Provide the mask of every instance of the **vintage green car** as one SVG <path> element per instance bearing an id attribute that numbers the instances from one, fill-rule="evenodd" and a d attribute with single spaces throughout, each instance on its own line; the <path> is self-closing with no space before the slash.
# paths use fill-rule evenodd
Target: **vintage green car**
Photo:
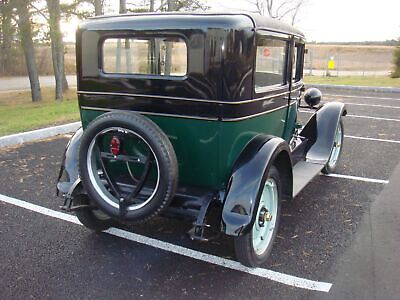
<path id="1" fill-rule="evenodd" d="M 341 118 L 347 113 L 344 104 L 336 102 L 320 105 L 321 93 L 315 89 L 305 91 L 302 79 L 305 45 L 304 35 L 292 27 L 271 19 L 250 14 L 176 13 L 133 14 L 92 18 L 80 26 L 77 32 L 76 51 L 79 105 L 83 129 L 78 130 L 67 145 L 57 187 L 65 199 L 62 209 L 74 211 L 82 223 L 93 230 L 101 231 L 118 222 L 142 222 L 159 215 L 186 219 L 193 223 L 193 229 L 189 233 L 192 239 L 206 241 L 222 233 L 233 237 L 236 254 L 239 261 L 248 266 L 258 266 L 266 261 L 277 233 L 282 200 L 292 200 L 308 182 L 322 171 L 328 173 L 335 169 L 342 150 L 343 128 Z M 315 112 L 304 127 L 297 123 L 298 107 L 314 108 Z"/>

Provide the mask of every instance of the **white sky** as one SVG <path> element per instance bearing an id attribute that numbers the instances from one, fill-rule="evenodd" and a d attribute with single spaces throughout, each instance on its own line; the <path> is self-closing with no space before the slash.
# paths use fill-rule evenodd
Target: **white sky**
<path id="1" fill-rule="evenodd" d="M 304 32 L 308 41 L 326 42 L 331 41 L 341 42 L 354 41 L 379 41 L 391 39 L 397 39 L 400 35 L 400 0 L 305 0 L 305 4 L 301 9 L 298 15 L 297 21 L 295 26 Z M 208 4 L 212 9 L 220 11 L 233 11 L 254 10 L 247 0 L 207 0 Z M 71 40 L 74 35 L 74 29 L 76 22 L 66 27 L 66 39 Z M 109 3 L 115 3 L 115 14 L 118 9 L 118 1 L 114 0 L 109 0 Z M 284 0 L 274 0 L 277 2 Z"/>
<path id="2" fill-rule="evenodd" d="M 400 37 L 400 0 L 306 0 L 305 4 L 299 12 L 298 20 L 295 26 L 304 32 L 308 41 L 361 41 L 372 40 L 377 41 L 381 40 L 394 39 Z M 227 9 L 231 8 L 242 9 L 252 9 L 246 0 L 209 0 L 209 5 L 219 9 Z M 274 0 L 278 2 L 281 0 Z"/>

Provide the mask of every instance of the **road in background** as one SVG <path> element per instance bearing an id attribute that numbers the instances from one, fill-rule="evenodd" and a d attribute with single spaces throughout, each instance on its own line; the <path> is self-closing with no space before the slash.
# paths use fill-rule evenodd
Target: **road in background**
<path id="1" fill-rule="evenodd" d="M 30 85 L 28 77 L 21 77 L 14 77 L 0 78 L 0 92 L 4 91 L 25 90 L 30 90 Z M 361 71 L 363 70 L 355 71 L 339 71 L 335 70 L 329 72 L 335 76 L 367 76 L 388 76 L 390 73 L 390 71 Z M 40 76 L 39 79 L 41 87 L 51 87 L 55 85 L 55 81 L 54 76 Z M 315 69 L 311 70 L 306 68 L 304 71 L 304 75 L 325 76 L 327 71 L 325 70 Z M 77 86 L 77 82 L 76 75 L 68 75 L 67 80 L 70 86 L 75 87 Z"/>
<path id="2" fill-rule="evenodd" d="M 0 78 L 0 91 L 5 91 L 24 90 L 28 90 L 30 89 L 30 85 L 29 78 L 27 77 L 21 76 L 23 77 L 12 77 Z M 42 88 L 43 87 L 50 87 L 55 86 L 55 81 L 54 76 L 40 76 L 39 79 Z M 77 83 L 76 82 L 76 76 L 74 75 L 67 75 L 67 80 L 70 86 L 75 87 L 76 87 Z"/>

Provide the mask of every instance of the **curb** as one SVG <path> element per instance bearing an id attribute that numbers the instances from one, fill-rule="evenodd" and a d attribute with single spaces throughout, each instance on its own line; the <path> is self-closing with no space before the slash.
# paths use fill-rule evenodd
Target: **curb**
<path id="1" fill-rule="evenodd" d="M 329 90 L 346 90 L 355 91 L 374 92 L 395 93 L 400 93 L 400 88 L 390 87 L 378 87 L 360 86 L 340 85 L 317 84 L 306 84 L 307 87 L 312 87 L 324 89 Z"/>
<path id="2" fill-rule="evenodd" d="M 18 145 L 27 142 L 52 137 L 57 135 L 69 133 L 74 132 L 81 126 L 81 121 L 52 127 L 50 127 L 36 130 L 25 132 L 10 135 L 6 136 L 0 137 L 0 147 L 5 147 Z"/>

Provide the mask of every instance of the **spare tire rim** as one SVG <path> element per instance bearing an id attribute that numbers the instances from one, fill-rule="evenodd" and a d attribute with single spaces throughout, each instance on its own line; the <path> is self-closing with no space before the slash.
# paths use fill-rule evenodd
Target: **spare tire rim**
<path id="1" fill-rule="evenodd" d="M 139 195 L 142 199 L 136 199 L 138 203 L 127 205 L 125 209 L 129 211 L 137 210 L 142 208 L 152 201 L 159 187 L 160 175 L 160 169 L 158 160 L 153 149 L 145 139 L 140 135 L 132 130 L 120 127 L 110 127 L 99 132 L 92 140 L 88 148 L 86 163 L 90 181 L 94 189 L 107 204 L 117 209 L 120 209 L 120 201 L 132 195 L 138 184 L 143 178 L 135 179 L 130 164 L 143 164 L 145 169 L 147 164 L 155 165 L 157 176 L 151 192 L 147 199 L 143 199 L 143 195 L 140 195 L 147 182 L 143 182 L 142 186 L 135 196 L 129 200 L 134 201 Z M 139 153 L 135 156 L 126 154 L 116 155 L 108 152 L 104 149 L 104 145 L 99 145 L 99 139 L 103 139 L 107 134 L 110 138 L 113 135 L 118 135 L 125 138 L 130 137 L 134 137 L 149 149 L 147 157 L 145 157 Z M 121 162 L 125 163 L 128 174 L 137 185 L 132 185 L 119 182 L 114 182 L 109 173 L 107 160 L 113 162 Z M 141 175 L 147 177 L 151 167 L 148 167 L 147 174 Z M 122 191 L 124 187 L 131 192 Z M 144 181 L 148 181 L 146 177 Z M 147 172 L 146 169 L 142 171 Z"/>
<path id="2" fill-rule="evenodd" d="M 252 230 L 252 245 L 254 250 L 257 255 L 263 255 L 272 241 L 274 230 L 276 225 L 278 209 L 278 188 L 276 183 L 273 178 L 269 178 L 266 182 L 261 196 L 260 201 L 257 212 L 256 217 Z"/>
<path id="3" fill-rule="evenodd" d="M 340 152 L 342 145 L 342 131 L 340 123 L 339 123 L 336 130 L 334 140 L 334 142 L 331 154 L 328 161 L 328 165 L 330 168 L 334 168 L 335 167 L 337 163 L 339 158 Z"/>

